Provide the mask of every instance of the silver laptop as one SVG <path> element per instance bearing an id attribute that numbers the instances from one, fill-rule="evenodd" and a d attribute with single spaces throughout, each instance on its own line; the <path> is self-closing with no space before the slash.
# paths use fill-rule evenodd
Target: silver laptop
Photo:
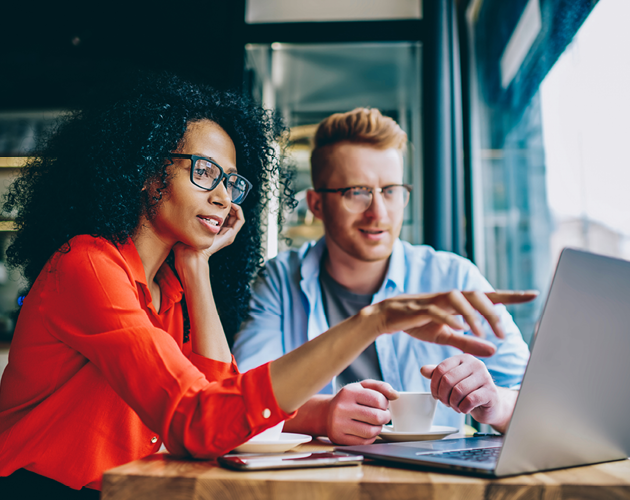
<path id="1" fill-rule="evenodd" d="M 534 341 L 530 358 L 510 425 L 504 436 L 470 438 L 343 447 L 338 449 L 372 458 L 467 474 L 498 477 L 624 459 L 630 455 L 630 262 L 566 248 L 560 258 Z"/>

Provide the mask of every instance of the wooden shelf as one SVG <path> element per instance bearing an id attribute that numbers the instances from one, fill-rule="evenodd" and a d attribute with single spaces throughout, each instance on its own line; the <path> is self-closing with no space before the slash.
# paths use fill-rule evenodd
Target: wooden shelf
<path id="1" fill-rule="evenodd" d="M 14 221 L 0 221 L 0 232 L 10 232 L 15 231 Z"/>
<path id="2" fill-rule="evenodd" d="M 0 157 L 0 168 L 19 168 L 23 166 L 30 157 Z"/>

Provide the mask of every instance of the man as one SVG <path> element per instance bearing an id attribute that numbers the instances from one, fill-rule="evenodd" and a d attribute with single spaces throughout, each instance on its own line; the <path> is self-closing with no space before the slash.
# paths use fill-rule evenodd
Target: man
<path id="1" fill-rule="evenodd" d="M 428 294 L 453 290 L 493 290 L 477 268 L 464 258 L 426 246 L 413 246 L 398 239 L 410 188 L 404 185 L 402 152 L 407 142 L 406 135 L 395 122 L 374 109 L 359 108 L 350 112 L 330 116 L 319 125 L 311 160 L 313 189 L 307 192 L 307 201 L 312 214 L 323 222 L 326 236 L 316 243 L 305 244 L 299 251 L 287 251 L 269 261 L 254 285 L 249 315 L 236 338 L 233 352 L 242 370 L 249 369 L 289 352 L 372 303 L 400 294 Z M 397 398 L 397 391 L 431 391 L 440 403 L 433 423 L 463 428 L 463 413 L 471 413 L 477 421 L 493 425 L 499 431 L 505 430 L 510 418 L 529 353 L 518 329 L 503 306 L 495 307 L 505 333 L 505 339 L 487 336 L 496 346 L 496 354 L 483 360 L 461 353 L 455 348 L 422 342 L 400 333 L 381 337 L 323 391 L 300 408 L 296 417 L 286 423 L 285 430 L 327 436 L 338 444 L 367 444 L 373 441 L 389 419 L 388 400 Z M 474 307 L 479 296 L 466 297 Z M 468 323 L 479 321 L 476 317 L 466 317 Z M 453 300 L 463 300 L 461 294 L 453 294 Z M 489 324 L 483 327 L 490 334 Z"/>

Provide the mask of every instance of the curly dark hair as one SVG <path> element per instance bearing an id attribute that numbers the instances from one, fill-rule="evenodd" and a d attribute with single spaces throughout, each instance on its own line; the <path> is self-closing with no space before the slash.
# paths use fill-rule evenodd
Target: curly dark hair
<path id="1" fill-rule="evenodd" d="M 234 142 L 239 173 L 252 182 L 253 187 L 242 206 L 246 222 L 232 245 L 214 254 L 210 260 L 211 282 L 216 291 L 215 300 L 226 334 L 231 341 L 247 308 L 250 282 L 264 262 L 261 236 L 265 226 L 262 215 L 274 190 L 284 207 L 296 205 L 291 184 L 293 170 L 282 163 L 277 145 L 285 130 L 271 112 L 234 93 L 216 91 L 209 87 L 184 81 L 172 74 L 134 74 L 116 86 L 92 92 L 78 110 L 70 112 L 27 164 L 9 189 L 3 211 L 15 215 L 16 237 L 6 252 L 9 265 L 20 268 L 30 287 L 50 257 L 57 251 L 70 251 L 68 241 L 76 235 L 85 234 L 103 237 L 116 244 L 126 242 L 137 227 L 141 215 L 152 216 L 162 200 L 162 192 L 150 199 L 143 187 L 151 180 L 160 180 L 167 191 L 169 183 L 166 157 L 180 145 L 189 123 L 207 119 L 221 126 Z"/>

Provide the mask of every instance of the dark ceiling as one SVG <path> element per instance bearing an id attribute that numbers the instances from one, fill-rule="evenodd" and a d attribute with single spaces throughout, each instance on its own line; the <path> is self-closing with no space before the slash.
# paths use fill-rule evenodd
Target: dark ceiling
<path id="1" fill-rule="evenodd" d="M 98 2 L 40 2 L 24 1 L 2 6 L 0 41 L 0 110 L 58 108 L 71 106 L 75 98 L 95 84 L 109 78 L 115 78 L 132 69 L 168 70 L 195 81 L 203 81 L 221 89 L 237 87 L 242 80 L 243 52 L 244 0 L 160 0 L 142 5 L 130 1 Z"/>
<path id="2" fill-rule="evenodd" d="M 105 2 L 35 0 L 7 0 L 0 9 L 0 110 L 57 109 L 71 107 L 78 96 L 104 80 L 121 77 L 128 71 L 138 69 L 171 71 L 189 80 L 207 83 L 219 89 L 238 89 L 243 83 L 244 49 L 246 42 L 267 43 L 273 42 L 318 43 L 418 40 L 422 39 L 422 20 L 359 22 L 301 23 L 250 25 L 244 24 L 245 0 L 158 0 L 147 2 L 113 0 Z"/>

